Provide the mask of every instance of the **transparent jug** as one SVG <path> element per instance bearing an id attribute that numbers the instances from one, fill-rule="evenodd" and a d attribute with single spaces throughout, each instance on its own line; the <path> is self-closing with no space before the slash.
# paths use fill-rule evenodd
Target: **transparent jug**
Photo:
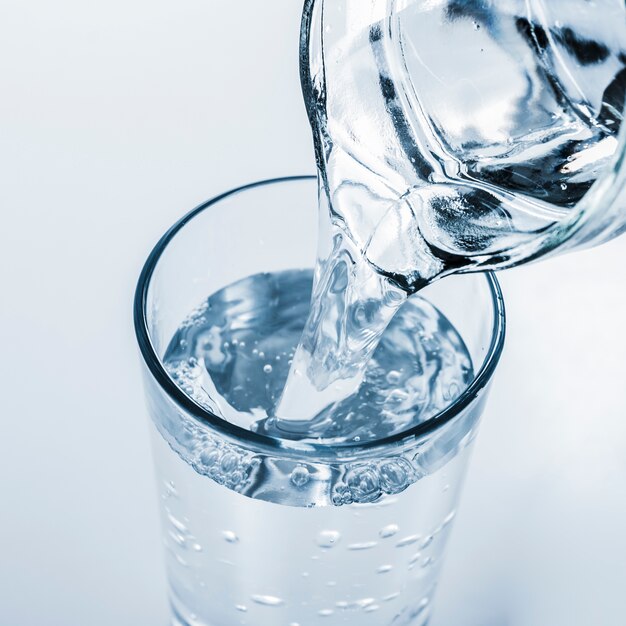
<path id="1" fill-rule="evenodd" d="M 302 27 L 301 50 L 302 84 L 315 141 L 322 200 L 328 203 L 328 218 L 377 271 L 408 293 L 445 274 L 508 267 L 552 253 L 602 243 L 626 230 L 625 154 L 626 132 L 622 125 L 626 79 L 626 10 L 624 0 L 306 0 Z"/>

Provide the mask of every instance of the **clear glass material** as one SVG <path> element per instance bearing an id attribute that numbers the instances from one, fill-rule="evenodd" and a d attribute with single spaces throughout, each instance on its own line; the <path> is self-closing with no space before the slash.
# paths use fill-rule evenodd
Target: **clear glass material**
<path id="1" fill-rule="evenodd" d="M 135 325 L 144 365 L 147 403 L 153 426 L 153 443 L 174 623 L 192 626 L 350 624 L 356 626 L 425 625 L 430 614 L 432 598 L 473 440 L 504 341 L 504 307 L 497 282 L 493 274 L 449 277 L 426 288 L 421 294 L 446 315 L 465 341 L 476 374 L 472 383 L 444 411 L 410 428 L 380 440 L 329 445 L 273 438 L 236 426 L 192 401 L 169 376 L 161 359 L 180 324 L 207 296 L 243 278 L 263 272 L 312 268 L 316 260 L 317 184 L 314 177 L 299 177 L 252 184 L 215 198 L 188 214 L 163 237 L 148 259 L 140 279 L 135 299 Z"/>
<path id="2" fill-rule="evenodd" d="M 509 267 L 553 252 L 597 245 L 623 232 L 626 227 L 626 130 L 622 125 L 626 87 L 626 8 L 623 0 L 332 0 L 306 0 L 303 19 L 301 46 L 302 85 L 312 127 L 322 184 L 334 224 L 344 230 L 372 264 L 407 291 L 417 290 L 426 282 L 450 273 Z"/>

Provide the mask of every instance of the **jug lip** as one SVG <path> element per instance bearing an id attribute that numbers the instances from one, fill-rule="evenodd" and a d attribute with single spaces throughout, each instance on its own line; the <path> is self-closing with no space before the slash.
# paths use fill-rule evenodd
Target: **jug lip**
<path id="1" fill-rule="evenodd" d="M 142 357 L 150 373 L 161 388 L 174 403 L 188 415 L 230 440 L 244 446 L 273 453 L 279 456 L 289 456 L 290 452 L 298 454 L 307 453 L 321 459 L 330 458 L 337 460 L 359 454 L 370 455 L 373 451 L 396 446 L 408 445 L 426 437 L 449 423 L 475 401 L 489 383 L 497 366 L 504 346 L 506 322 L 504 301 L 500 286 L 494 273 L 490 271 L 482 272 L 488 284 L 493 315 L 490 342 L 481 366 L 472 382 L 450 405 L 424 422 L 390 436 L 370 441 L 324 444 L 282 439 L 254 432 L 232 423 L 205 409 L 184 393 L 168 374 L 151 341 L 147 315 L 147 300 L 151 279 L 163 252 L 181 229 L 201 213 L 230 196 L 267 185 L 316 180 L 316 175 L 299 175 L 262 180 L 237 187 L 213 197 L 190 211 L 169 228 L 151 251 L 141 271 L 135 292 L 133 310 L 134 328 Z"/>

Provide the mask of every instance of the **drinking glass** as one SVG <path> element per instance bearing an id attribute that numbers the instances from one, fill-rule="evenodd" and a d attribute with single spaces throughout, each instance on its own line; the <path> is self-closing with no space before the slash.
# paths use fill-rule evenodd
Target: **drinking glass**
<path id="1" fill-rule="evenodd" d="M 278 439 L 249 430 L 226 420 L 192 400 L 170 376 L 162 360 L 169 341 L 190 313 L 211 294 L 241 279 L 261 273 L 314 267 L 316 257 L 317 187 L 315 177 L 293 177 L 247 185 L 214 198 L 187 214 L 165 234 L 148 258 L 138 284 L 134 308 L 136 332 L 142 356 L 148 410 L 150 415 L 173 623 L 179 626 L 286 626 L 326 624 L 424 626 L 431 613 L 431 603 L 473 441 L 503 345 L 505 321 L 502 297 L 494 274 L 451 276 L 420 292 L 448 318 L 464 340 L 476 374 L 470 385 L 440 413 L 399 433 L 374 441 L 333 444 Z"/>

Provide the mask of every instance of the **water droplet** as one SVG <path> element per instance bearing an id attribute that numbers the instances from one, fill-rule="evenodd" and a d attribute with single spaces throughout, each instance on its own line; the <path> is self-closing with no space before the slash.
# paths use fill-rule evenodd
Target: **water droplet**
<path id="1" fill-rule="evenodd" d="M 393 569 L 393 566 L 391 565 L 382 565 L 377 569 L 377 573 L 380 574 L 382 574 L 387 573 Z"/>
<path id="2" fill-rule="evenodd" d="M 428 547 L 433 542 L 434 536 L 432 535 L 427 535 L 422 542 L 421 547 L 423 549 Z"/>
<path id="3" fill-rule="evenodd" d="M 310 474 L 307 468 L 303 466 L 297 466 L 292 472 L 290 478 L 291 482 L 297 487 L 303 487 L 309 482 L 310 478 Z"/>
<path id="4" fill-rule="evenodd" d="M 334 610 L 330 609 L 324 609 L 317 612 L 320 617 L 329 617 L 333 615 L 334 614 Z"/>
<path id="5" fill-rule="evenodd" d="M 373 604 L 368 606 L 363 610 L 366 612 L 372 612 L 377 611 L 380 607 L 379 605 Z"/>
<path id="6" fill-rule="evenodd" d="M 302 572 L 301 576 L 305 578 L 306 578 L 310 576 L 310 573 L 308 572 Z"/>
<path id="7" fill-rule="evenodd" d="M 237 535 L 232 531 L 227 530 L 222 532 L 222 535 L 225 540 L 229 543 L 234 544 L 239 542 L 239 539 Z"/>
<path id="8" fill-rule="evenodd" d="M 270 364 L 266 364 L 263 368 L 264 373 L 269 374 L 274 370 Z"/>
<path id="9" fill-rule="evenodd" d="M 392 537 L 399 531 L 399 527 L 395 524 L 389 524 L 380 530 L 379 535 L 383 539 Z"/>
<path id="10" fill-rule="evenodd" d="M 409 561 L 410 566 L 411 565 L 414 565 L 421 557 L 421 552 L 417 552 L 417 553 L 413 555 Z"/>
<path id="11" fill-rule="evenodd" d="M 433 561 L 432 557 L 429 556 L 425 558 L 422 564 L 422 568 L 425 568 L 429 566 L 433 563 Z"/>
<path id="12" fill-rule="evenodd" d="M 247 612 L 248 609 L 247 608 L 245 605 L 236 605 L 236 610 L 242 612 Z"/>
<path id="13" fill-rule="evenodd" d="M 317 543 L 319 547 L 326 548 L 331 548 L 335 546 L 341 537 L 340 532 L 327 530 L 320 532 L 317 538 Z"/>
<path id="14" fill-rule="evenodd" d="M 417 534 L 416 535 L 412 535 L 408 536 L 401 540 L 396 544 L 396 547 L 401 548 L 415 543 L 420 540 L 421 536 L 421 535 Z"/>
<path id="15" fill-rule="evenodd" d="M 377 542 L 373 541 L 369 542 L 355 543 L 349 545 L 347 549 L 353 551 L 357 551 L 368 550 L 373 548 L 377 546 Z"/>
<path id="16" fill-rule="evenodd" d="M 385 602 L 391 601 L 395 599 L 400 596 L 400 592 L 397 592 L 390 594 L 382 598 Z"/>
<path id="17" fill-rule="evenodd" d="M 203 549 L 201 545 L 197 543 L 194 543 L 192 547 L 194 551 L 199 552 L 201 552 Z"/>
<path id="18" fill-rule="evenodd" d="M 568 185 L 567 184 L 563 182 L 560 186 L 563 191 L 565 191 L 568 187 Z"/>
<path id="19" fill-rule="evenodd" d="M 255 603 L 266 606 L 270 606 L 275 607 L 284 605 L 284 600 L 278 597 L 269 595 L 252 595 L 251 598 Z"/>

